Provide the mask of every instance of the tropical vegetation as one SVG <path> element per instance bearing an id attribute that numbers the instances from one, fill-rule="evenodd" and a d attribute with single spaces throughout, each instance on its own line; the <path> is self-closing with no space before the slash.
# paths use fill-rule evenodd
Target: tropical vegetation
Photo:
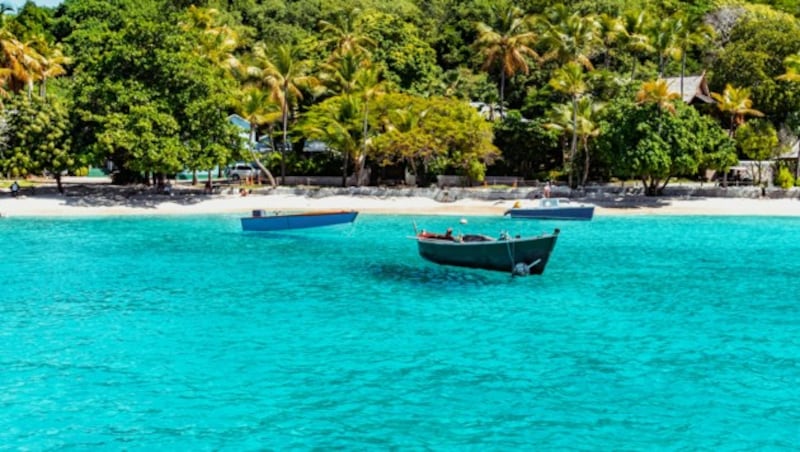
<path id="1" fill-rule="evenodd" d="M 51 9 L 29 2 L 16 11 L 0 4 L 0 171 L 7 177 L 53 174 L 82 174 L 89 167 L 113 168 L 113 182 L 160 184 L 180 171 L 217 171 L 235 160 L 255 161 L 271 185 L 285 184 L 291 174 L 341 176 L 342 184 L 378 184 L 415 177 L 417 185 L 433 183 L 438 175 L 460 175 L 466 183 L 479 183 L 489 176 L 560 180 L 574 188 L 614 180 L 638 180 L 649 195 L 657 195 L 675 178 L 701 179 L 711 170 L 724 174 L 741 159 L 774 159 L 796 144 L 800 123 L 800 1 L 761 1 L 719 0 L 656 2 L 612 0 L 571 2 L 488 0 L 361 0 L 346 3 L 323 0 L 228 1 L 122 0 L 66 0 Z M 785 188 L 798 179 L 798 162 L 782 160 L 774 181 Z M 685 79 L 703 73 L 712 94 L 695 103 Z M 329 152 L 303 153 L 304 141 L 323 140 Z M 235 113 L 250 125 L 245 133 L 228 119 Z"/>

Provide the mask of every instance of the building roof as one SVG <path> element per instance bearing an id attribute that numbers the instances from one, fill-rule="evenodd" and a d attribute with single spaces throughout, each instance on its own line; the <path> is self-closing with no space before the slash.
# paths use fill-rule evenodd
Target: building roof
<path id="1" fill-rule="evenodd" d="M 711 103 L 715 102 L 711 96 L 706 80 L 705 71 L 702 74 L 683 77 L 683 93 L 682 97 L 683 101 L 689 104 L 696 102 Z M 671 77 L 663 79 L 666 81 L 669 91 L 676 94 L 681 95 L 681 77 Z"/>
<path id="2" fill-rule="evenodd" d="M 250 131 L 250 123 L 244 118 L 237 114 L 231 114 L 228 118 L 229 121 L 235 125 L 248 132 Z"/>

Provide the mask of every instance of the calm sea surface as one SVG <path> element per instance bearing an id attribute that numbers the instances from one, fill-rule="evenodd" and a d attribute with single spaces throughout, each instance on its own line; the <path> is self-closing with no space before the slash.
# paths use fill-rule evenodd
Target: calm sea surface
<path id="1" fill-rule="evenodd" d="M 76 219 L 2 219 L 0 234 L 0 449 L 131 449 L 135 450 L 378 449 L 489 450 L 794 449 L 800 444 L 800 219 L 778 218 L 661 217 L 597 218 L 591 222 L 565 223 L 470 217 L 466 227 L 457 218 L 360 215 L 355 224 L 288 234 L 242 234 L 237 216 Z M 513 279 L 507 274 L 435 266 L 420 259 L 412 239 L 414 219 L 421 229 L 530 234 L 561 228 L 559 241 L 544 275 Z"/>

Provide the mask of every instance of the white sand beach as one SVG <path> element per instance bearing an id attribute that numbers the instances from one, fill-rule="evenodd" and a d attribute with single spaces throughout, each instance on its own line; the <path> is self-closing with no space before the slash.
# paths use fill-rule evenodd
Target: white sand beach
<path id="1" fill-rule="evenodd" d="M 0 215 L 5 217 L 110 216 L 139 215 L 175 215 L 239 213 L 247 216 L 254 208 L 270 211 L 352 210 L 370 214 L 398 214 L 472 216 L 486 216 L 501 215 L 517 201 L 512 199 L 494 201 L 466 198 L 450 202 L 439 202 L 428 197 L 414 196 L 393 196 L 385 197 L 358 195 L 308 196 L 288 194 L 252 194 L 244 197 L 237 194 L 204 195 L 197 193 L 166 195 L 145 194 L 129 195 L 88 194 L 65 196 L 53 193 L 45 194 L 24 194 L 14 198 L 4 192 L 0 197 Z M 693 215 L 800 216 L 800 200 L 792 199 L 694 197 L 631 199 L 623 197 L 596 204 L 595 217 L 625 215 Z M 523 206 L 534 201 L 522 199 Z"/>

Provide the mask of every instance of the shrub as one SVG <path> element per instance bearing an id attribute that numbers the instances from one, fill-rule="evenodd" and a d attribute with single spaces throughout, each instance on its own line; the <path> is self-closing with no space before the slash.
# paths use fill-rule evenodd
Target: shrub
<path id="1" fill-rule="evenodd" d="M 89 173 L 89 168 L 87 167 L 82 167 L 75 169 L 73 172 L 75 176 L 84 177 L 88 175 Z"/>
<path id="2" fill-rule="evenodd" d="M 780 186 L 783 189 L 788 189 L 794 186 L 795 182 L 794 178 L 792 174 L 789 169 L 785 167 L 781 167 L 776 177 L 776 184 Z"/>

